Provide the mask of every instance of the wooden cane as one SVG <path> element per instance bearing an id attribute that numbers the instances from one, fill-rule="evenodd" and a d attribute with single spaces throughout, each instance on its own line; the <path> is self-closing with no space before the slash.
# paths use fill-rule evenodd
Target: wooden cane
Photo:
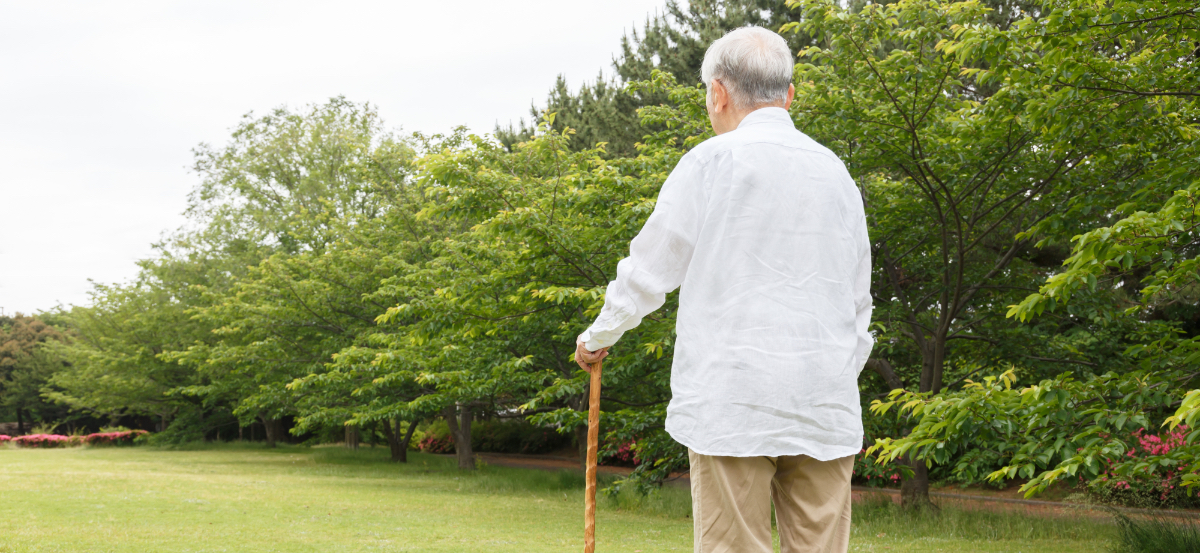
<path id="1" fill-rule="evenodd" d="M 585 481 L 585 540 L 584 553 L 595 553 L 595 526 L 597 471 L 597 459 L 602 361 L 593 365 L 590 374 L 590 384 L 588 426 L 588 434 Z"/>

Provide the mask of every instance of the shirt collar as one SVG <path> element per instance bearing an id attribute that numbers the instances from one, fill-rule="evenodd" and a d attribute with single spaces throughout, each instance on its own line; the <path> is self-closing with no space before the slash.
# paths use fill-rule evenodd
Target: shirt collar
<path id="1" fill-rule="evenodd" d="M 747 126 L 761 124 L 785 124 L 794 130 L 795 126 L 787 110 L 780 107 L 763 107 L 755 110 L 746 115 L 739 124 L 738 130 Z"/>

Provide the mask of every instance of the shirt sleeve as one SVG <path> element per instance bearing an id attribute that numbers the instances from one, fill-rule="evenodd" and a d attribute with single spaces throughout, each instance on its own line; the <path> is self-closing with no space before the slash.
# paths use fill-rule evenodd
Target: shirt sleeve
<path id="1" fill-rule="evenodd" d="M 856 355 L 858 372 L 860 375 L 873 348 L 874 339 L 869 330 L 873 305 L 870 289 L 871 276 L 872 272 L 870 243 L 864 215 L 859 234 L 859 258 L 854 286 L 856 317 L 856 332 L 857 338 Z"/>
<path id="2" fill-rule="evenodd" d="M 645 316 L 662 306 L 667 294 L 680 286 L 686 274 L 703 221 L 706 199 L 704 168 L 690 152 L 683 157 L 662 186 L 654 210 L 639 233 L 630 243 L 630 255 L 618 263 L 616 279 L 610 282 L 606 290 L 605 303 L 596 321 L 579 337 L 590 352 L 614 345 L 623 333 L 637 326 Z"/>

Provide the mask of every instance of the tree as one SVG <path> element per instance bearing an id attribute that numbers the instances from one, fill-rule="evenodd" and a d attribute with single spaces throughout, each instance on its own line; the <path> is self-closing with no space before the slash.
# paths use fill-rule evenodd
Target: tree
<path id="1" fill-rule="evenodd" d="M 990 23 L 987 9 L 975 2 L 904 1 L 849 11 L 829 1 L 793 2 L 804 13 L 797 25 L 820 42 L 800 52 L 797 124 L 839 154 L 865 189 L 877 272 L 874 280 L 875 320 L 882 325 L 881 341 L 893 348 L 904 342 L 921 362 L 916 391 L 938 393 L 947 383 L 947 371 L 961 379 L 980 366 L 961 354 L 975 351 L 955 345 L 971 341 L 998 344 L 1000 308 L 1046 275 L 1050 266 L 1035 246 L 1063 239 L 1073 206 L 1083 198 L 1102 211 L 1122 202 L 1123 184 L 1154 166 L 1153 156 L 1170 156 L 1179 149 L 1168 133 L 1155 130 L 1165 119 L 1135 102 L 1107 103 L 1099 110 L 1091 97 L 1062 98 L 1023 79 L 999 77 L 995 67 L 1033 66 L 1035 71 L 1051 71 L 1055 60 L 1034 48 L 1014 48 L 1001 57 L 989 56 L 973 40 L 960 38 L 966 29 L 1013 44 L 1041 20 L 1029 16 L 1008 28 Z M 905 480 L 903 496 L 908 503 L 928 503 L 925 464 L 913 463 L 913 476 Z M 1036 357 L 1053 358 L 1032 342 L 1019 345 Z M 1148 130 L 1135 138 L 1127 132 L 1131 127 Z"/>
<path id="2" fill-rule="evenodd" d="M 1185 446 L 1145 457 L 1131 457 L 1130 430 L 1154 431 L 1161 422 L 1172 426 L 1196 419 L 1183 391 L 1195 384 L 1196 332 L 1172 315 L 1172 305 L 1191 297 L 1195 281 L 1195 176 L 1188 168 L 1197 158 L 1196 130 L 1200 89 L 1195 73 L 1198 9 L 1185 2 L 1114 2 L 1100 10 L 1090 3 L 1066 1 L 1048 4 L 1046 17 L 1021 19 L 1008 30 L 968 27 L 941 47 L 965 60 L 978 55 L 988 68 L 973 72 L 979 81 L 1039 93 L 1028 99 L 1022 117 L 1041 130 L 1050 149 L 1095 140 L 1106 147 L 1080 164 L 1093 178 L 1079 184 L 1062 208 L 1017 237 L 1057 237 L 1080 228 L 1063 271 L 1047 279 L 1039 290 L 1009 308 L 1007 315 L 1026 322 L 1038 316 L 1088 317 L 1098 325 L 1125 326 L 1120 338 L 1128 347 L 1116 357 L 1117 369 L 1083 378 L 1067 373 L 1018 389 L 1013 371 L 944 395 L 897 391 L 871 408 L 880 414 L 894 408 L 916 423 L 907 437 L 880 440 L 875 447 L 885 460 L 908 453 L 930 465 L 957 462 L 954 471 L 976 471 L 981 454 L 1000 467 L 988 475 L 989 479 L 1030 478 L 1022 488 L 1032 495 L 1068 474 L 1094 481 L 1109 474 L 1126 477 L 1147 476 L 1192 464 L 1182 479 L 1190 485 L 1197 483 L 1195 432 L 1188 434 Z M 1093 171 L 1106 166 L 1123 179 Z M 1099 220 L 1114 224 L 1090 229 Z"/>
<path id="3" fill-rule="evenodd" d="M 205 302 L 193 310 L 194 316 L 218 334 L 213 340 L 164 355 L 164 359 L 197 369 L 207 382 L 180 390 L 191 396 L 231 402 L 242 421 L 262 420 L 270 447 L 283 438 L 282 417 L 297 414 L 296 397 L 285 387 L 295 379 L 323 370 L 334 354 L 351 344 L 390 302 L 370 298 L 396 263 L 407 263 L 402 246 L 421 240 L 404 226 L 414 215 L 413 198 L 420 196 L 408 184 L 408 165 L 416 153 L 408 142 L 385 131 L 374 108 L 336 98 L 325 104 L 307 107 L 299 113 L 280 108 L 263 117 L 246 117 L 233 134 L 234 141 L 220 149 L 203 146 L 197 151 L 197 169 L 205 179 L 191 197 L 190 215 L 203 225 L 193 241 L 180 241 L 181 246 L 208 242 L 216 258 L 255 262 L 218 287 L 204 287 Z"/>
<path id="4" fill-rule="evenodd" d="M 628 83 L 650 80 L 654 70 L 666 71 L 680 82 L 690 83 L 697 80 L 705 51 L 711 43 L 733 29 L 749 25 L 776 29 L 794 18 L 784 0 L 690 0 L 682 4 L 676 0 L 667 0 L 663 13 L 647 18 L 640 34 L 636 29 L 622 37 L 620 54 L 613 61 L 614 76 L 608 78 L 602 73 L 591 83 L 585 83 L 574 93 L 560 74 L 549 94 L 544 108 L 531 107 L 531 127 L 521 120 L 519 128 L 495 129 L 497 137 L 507 148 L 534 135 L 537 124 L 550 121 L 554 130 L 573 129 L 576 134 L 569 147 L 576 150 L 593 148 L 598 143 L 605 143 L 605 157 L 636 157 L 637 145 L 650 130 L 643 126 L 637 114 L 639 108 L 658 105 L 667 100 L 665 95 L 652 93 L 649 89 L 628 89 Z M 806 44 L 807 37 L 794 33 L 788 39 L 795 50 Z M 555 118 L 547 120 L 545 115 L 553 113 Z"/>
<path id="5" fill-rule="evenodd" d="M 42 391 L 54 373 L 63 367 L 62 361 L 47 346 L 66 341 L 68 336 L 39 317 L 17 314 L 11 317 L 0 317 L 0 406 L 16 417 L 18 433 L 25 433 L 28 423 L 53 421 L 63 414 L 61 409 L 46 401 L 42 396 Z"/>
<path id="6" fill-rule="evenodd" d="M 75 306 L 64 316 L 75 336 L 73 340 L 55 345 L 54 351 L 70 364 L 50 377 L 52 388 L 45 394 L 48 398 L 76 409 L 113 417 L 127 414 L 152 416 L 159 420 L 158 430 L 165 430 L 174 417 L 190 405 L 186 400 L 168 395 L 172 389 L 194 383 L 192 372 L 160 358 L 161 353 L 186 347 L 208 332 L 190 320 L 187 312 L 189 298 L 177 296 L 163 283 L 145 275 L 137 281 L 127 285 L 94 285 L 90 307 Z"/>

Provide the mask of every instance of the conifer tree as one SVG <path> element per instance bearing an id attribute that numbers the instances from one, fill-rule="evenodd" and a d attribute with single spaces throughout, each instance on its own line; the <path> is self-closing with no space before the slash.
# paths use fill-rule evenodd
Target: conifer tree
<path id="1" fill-rule="evenodd" d="M 591 148 L 601 141 L 607 143 L 605 149 L 611 156 L 636 156 L 636 145 L 648 131 L 638 122 L 637 108 L 664 103 L 666 97 L 642 92 L 626 92 L 625 83 L 649 80 L 654 69 L 670 72 L 679 83 L 690 84 L 699 81 L 700 68 L 707 46 L 731 30 L 751 24 L 775 30 L 795 17 L 783 0 L 691 0 L 683 4 L 675 0 L 668 0 L 664 12 L 648 18 L 640 34 L 636 29 L 622 38 L 620 54 L 613 61 L 614 76 L 606 77 L 602 72 L 593 82 L 582 84 L 577 92 L 572 92 L 563 76 L 559 76 L 549 94 L 544 107 L 531 106 L 532 125 L 520 120 L 519 127 L 496 128 L 495 135 L 507 147 L 529 138 L 537 123 L 545 121 L 545 114 L 556 113 L 551 126 L 554 130 L 573 129 L 575 133 L 570 146 L 577 150 Z M 796 51 L 807 44 L 807 36 L 790 34 L 786 37 Z"/>

